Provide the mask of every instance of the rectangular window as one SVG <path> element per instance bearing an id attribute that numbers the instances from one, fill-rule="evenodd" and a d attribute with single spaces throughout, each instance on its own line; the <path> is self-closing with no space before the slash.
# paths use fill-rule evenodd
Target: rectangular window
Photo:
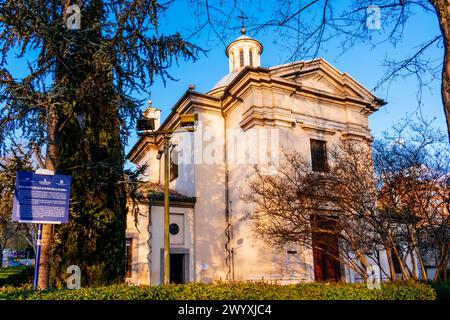
<path id="1" fill-rule="evenodd" d="M 132 238 L 126 238 L 125 245 L 124 261 L 125 271 L 125 276 L 127 277 L 131 277 L 132 273 Z"/>
<path id="2" fill-rule="evenodd" d="M 250 66 L 253 66 L 253 52 L 251 48 L 249 51 L 249 60 Z"/>
<path id="3" fill-rule="evenodd" d="M 327 163 L 326 142 L 324 141 L 316 140 L 312 139 L 310 140 L 311 152 L 312 170 L 315 171 L 322 172 L 326 172 L 328 169 Z"/>
<path id="4" fill-rule="evenodd" d="M 170 157 L 170 182 L 178 177 L 178 152 L 174 149 L 172 149 Z"/>

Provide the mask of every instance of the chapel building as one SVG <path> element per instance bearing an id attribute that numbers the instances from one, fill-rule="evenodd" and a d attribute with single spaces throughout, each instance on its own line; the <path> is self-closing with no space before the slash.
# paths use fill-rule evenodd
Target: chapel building
<path id="1" fill-rule="evenodd" d="M 160 111 L 150 104 L 143 116 L 156 119 L 156 129 L 181 129 L 171 136 L 170 197 L 170 268 L 171 282 L 209 282 L 217 280 L 274 280 L 284 283 L 327 280 L 354 282 L 356 276 L 344 266 L 317 251 L 292 245 L 280 249 L 258 238 L 253 232 L 252 205 L 244 200 L 255 164 L 262 166 L 267 174 L 274 174 L 283 150 L 295 150 L 302 153 L 315 169 L 327 162 L 327 149 L 343 139 L 353 138 L 368 142 L 372 140 L 367 118 L 385 103 L 350 76 L 341 72 L 321 58 L 268 67 L 261 67 L 263 45 L 242 31 L 242 35 L 228 45 L 226 51 L 230 72 L 216 83 L 209 92 L 201 93 L 190 87 L 179 99 L 166 119 L 160 122 Z M 126 234 L 126 251 L 127 281 L 137 284 L 161 284 L 163 276 L 163 192 L 164 178 L 162 148 L 163 136 L 141 137 L 128 154 L 128 159 L 136 165 L 147 164 L 145 196 L 141 204 L 137 221 L 129 213 Z M 199 122 L 194 132 L 184 132 L 180 127 L 180 117 L 184 114 L 196 114 Z M 332 244 L 338 253 L 338 240 Z"/>

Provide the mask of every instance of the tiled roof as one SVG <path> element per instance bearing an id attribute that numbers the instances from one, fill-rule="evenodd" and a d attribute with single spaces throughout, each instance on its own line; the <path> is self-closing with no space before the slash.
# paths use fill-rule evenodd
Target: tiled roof
<path id="1" fill-rule="evenodd" d="M 146 184 L 146 186 L 142 188 L 142 193 L 147 194 L 150 200 L 163 200 L 164 198 L 164 186 L 163 186 L 159 184 L 152 183 L 150 184 Z M 169 200 L 176 201 L 195 202 L 196 198 L 194 197 L 190 197 L 182 194 L 172 189 L 169 189 Z"/>

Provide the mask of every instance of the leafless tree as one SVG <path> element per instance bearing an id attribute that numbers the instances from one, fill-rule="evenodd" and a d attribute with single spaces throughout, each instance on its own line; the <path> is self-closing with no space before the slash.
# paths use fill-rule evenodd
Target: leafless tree
<path id="1" fill-rule="evenodd" d="M 351 48 L 358 44 L 362 44 L 375 47 L 381 44 L 390 45 L 393 50 L 405 36 L 405 25 L 409 20 L 422 23 L 415 14 L 420 12 L 436 17 L 437 33 L 425 41 L 416 43 L 410 52 L 403 53 L 395 58 L 387 57 L 383 63 L 385 72 L 374 89 L 400 78 L 411 76 L 416 78 L 418 85 L 417 96 L 421 105 L 422 90 L 430 85 L 431 81 L 441 81 L 441 95 L 449 133 L 450 127 L 450 0 L 357 0 L 346 2 L 335 0 L 313 0 L 297 1 L 283 0 L 269 1 L 255 0 L 245 1 L 231 0 L 227 1 L 191 0 L 189 4 L 198 20 L 192 35 L 197 35 L 205 30 L 217 37 L 225 44 L 224 38 L 233 27 L 241 27 L 235 22 L 238 17 L 245 20 L 247 32 L 254 36 L 266 32 L 275 32 L 278 36 L 276 42 L 290 52 L 289 60 L 316 58 L 325 51 L 330 43 L 336 50 L 336 56 L 344 54 Z M 443 53 L 436 57 L 432 51 L 437 48 Z"/>
<path id="2" fill-rule="evenodd" d="M 418 121 L 405 120 L 397 125 L 381 139 L 374 144 L 374 162 L 377 173 L 376 177 L 379 189 L 377 222 L 382 226 L 387 226 L 383 235 L 390 239 L 391 246 L 386 249 L 392 249 L 399 260 L 402 271 L 403 277 L 417 279 L 420 275 L 415 265 L 419 266 L 423 279 L 428 278 L 424 259 L 430 252 L 437 270 L 434 279 L 445 278 L 447 270 L 450 238 L 450 222 L 449 207 L 450 195 L 448 187 L 450 175 L 450 151 L 446 142 L 445 134 L 433 128 L 432 122 L 419 117 Z M 404 261 L 408 258 L 412 260 L 411 269 Z M 399 247 L 405 248 L 403 253 L 396 252 Z"/>
<path id="3" fill-rule="evenodd" d="M 289 243 L 295 243 L 307 248 L 319 250 L 344 264 L 364 279 L 367 279 L 367 267 L 371 264 L 367 257 L 366 252 L 373 251 L 373 231 L 370 225 L 364 218 L 364 210 L 373 210 L 373 183 L 371 186 L 371 172 L 363 169 L 370 168 L 371 162 L 365 162 L 362 158 L 352 157 L 348 154 L 340 157 L 342 162 L 338 165 L 331 164 L 327 172 L 313 172 L 309 164 L 299 152 L 285 152 L 276 175 L 265 175 L 256 167 L 254 178 L 250 183 L 250 191 L 244 198 L 255 205 L 255 220 L 256 224 L 255 233 L 271 243 L 282 245 Z M 312 239 L 315 234 L 319 238 L 329 236 L 336 237 L 339 241 L 339 254 L 322 246 L 315 246 Z M 350 170 L 356 170 L 354 176 L 347 170 L 343 171 L 344 157 L 353 158 L 355 167 Z M 367 178 L 360 176 L 366 172 Z M 355 149 L 348 147 L 348 151 Z"/>
<path id="4" fill-rule="evenodd" d="M 449 178 L 450 154 L 444 133 L 433 129 L 431 122 L 421 119 L 417 122 L 408 120 L 398 125 L 382 139 L 374 143 L 373 156 L 370 143 L 362 139 L 345 139 L 330 148 L 328 169 L 324 172 L 315 172 L 299 152 L 285 152 L 276 175 L 265 175 L 256 167 L 254 178 L 250 184 L 250 192 L 244 198 L 255 205 L 256 234 L 268 241 L 282 245 L 292 242 L 311 249 L 313 243 L 312 238 L 314 234 L 331 235 L 339 239 L 339 256 L 332 249 L 320 248 L 365 279 L 367 267 L 372 264 L 379 264 L 383 273 L 392 280 L 396 280 L 396 263 L 400 268 L 402 279 L 428 279 L 425 258 L 427 252 L 431 251 L 437 267 L 435 279 L 445 278 L 448 261 L 450 226 L 448 182 Z M 380 252 L 385 252 L 389 265 L 389 270 L 383 270 L 379 257 Z M 314 223 L 317 216 L 325 217 L 329 226 Z"/>

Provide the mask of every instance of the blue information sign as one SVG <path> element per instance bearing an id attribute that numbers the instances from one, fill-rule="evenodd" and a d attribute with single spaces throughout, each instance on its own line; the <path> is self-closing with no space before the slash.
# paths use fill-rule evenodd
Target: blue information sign
<path id="1" fill-rule="evenodd" d="M 66 175 L 42 175 L 31 172 L 20 171 L 16 173 L 16 185 L 14 197 L 12 220 L 25 223 L 37 223 L 56 224 L 68 222 L 70 191 L 71 177 Z"/>

